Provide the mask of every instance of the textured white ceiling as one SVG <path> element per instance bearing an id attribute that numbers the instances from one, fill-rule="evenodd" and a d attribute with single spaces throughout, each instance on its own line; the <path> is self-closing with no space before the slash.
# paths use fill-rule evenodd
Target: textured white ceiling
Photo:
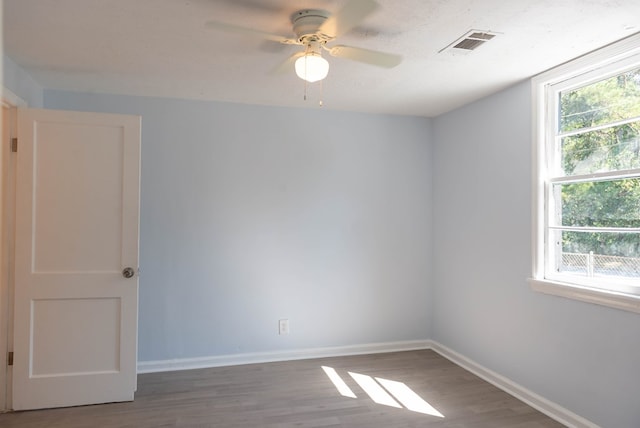
<path id="1" fill-rule="evenodd" d="M 317 108 L 319 99 L 323 100 L 325 108 L 365 112 L 413 115 L 433 117 L 501 89 L 582 54 L 640 31 L 640 1 L 636 0 L 394 0 L 378 0 L 381 6 L 364 24 L 339 39 L 337 43 L 401 54 L 403 63 L 394 69 L 384 69 L 328 56 L 331 67 L 328 78 L 321 84 L 308 85 L 307 100 L 303 99 L 305 84 L 294 74 L 272 75 L 268 72 L 300 47 L 262 41 L 250 36 L 205 29 L 204 23 L 209 20 L 221 21 L 288 36 L 292 35 L 289 16 L 299 9 L 316 8 L 337 12 L 346 1 L 339 0 L 3 0 L 4 52 L 46 88 L 82 91 L 228 101 L 255 104 Z M 501 33 L 489 43 L 470 53 L 438 52 L 472 28 Z"/>

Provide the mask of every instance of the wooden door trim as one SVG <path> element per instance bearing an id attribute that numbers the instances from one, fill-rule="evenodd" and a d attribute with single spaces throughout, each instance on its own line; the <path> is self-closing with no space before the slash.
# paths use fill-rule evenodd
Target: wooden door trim
<path id="1" fill-rule="evenodd" d="M 8 352 L 13 350 L 13 340 L 12 336 L 13 326 L 13 268 L 12 264 L 13 258 L 15 197 L 15 166 L 16 158 L 11 152 L 9 147 L 10 141 L 5 140 L 5 135 L 10 139 L 16 137 L 17 129 L 17 107 L 27 107 L 26 102 L 5 87 L 0 86 L 2 91 L 0 99 L 3 109 L 8 109 L 10 131 L 5 134 L 4 124 L 0 126 L 2 130 L 2 145 L 0 155 L 0 236 L 2 244 L 0 251 L 0 412 L 7 411 L 12 408 L 12 369 L 7 364 L 7 358 Z"/>

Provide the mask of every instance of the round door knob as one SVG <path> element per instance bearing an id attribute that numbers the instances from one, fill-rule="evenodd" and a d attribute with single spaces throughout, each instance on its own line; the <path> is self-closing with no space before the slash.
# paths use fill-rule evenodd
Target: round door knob
<path id="1" fill-rule="evenodd" d="M 123 268 L 122 274 L 124 278 L 131 278 L 134 276 L 135 272 L 133 268 L 129 267 L 128 267 L 124 269 Z"/>

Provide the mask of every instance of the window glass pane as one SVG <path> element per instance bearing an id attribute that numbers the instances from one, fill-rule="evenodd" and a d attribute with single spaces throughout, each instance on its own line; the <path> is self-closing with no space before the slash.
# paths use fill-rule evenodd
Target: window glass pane
<path id="1" fill-rule="evenodd" d="M 560 93 L 560 108 L 559 129 L 561 133 L 591 127 L 640 116 L 640 67 L 630 71 L 575 89 Z"/>
<path id="2" fill-rule="evenodd" d="M 640 119 L 639 121 L 578 134 L 562 138 L 561 143 L 562 165 L 564 175 L 569 176 L 640 168 Z"/>
<path id="3" fill-rule="evenodd" d="M 635 278 L 640 278 L 640 234 L 632 233 L 602 233 L 562 231 L 562 250 L 558 262 L 558 271 L 564 273 L 581 274 L 587 276 L 611 276 Z"/>
<path id="4" fill-rule="evenodd" d="M 554 193 L 558 194 L 559 187 L 561 198 L 561 226 L 591 227 L 640 228 L 640 178 L 630 178 L 618 180 L 574 183 L 570 184 L 554 184 Z"/>

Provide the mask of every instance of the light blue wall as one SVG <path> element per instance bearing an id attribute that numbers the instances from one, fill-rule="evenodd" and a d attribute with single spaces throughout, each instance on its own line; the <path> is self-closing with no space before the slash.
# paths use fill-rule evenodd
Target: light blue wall
<path id="1" fill-rule="evenodd" d="M 38 108 L 43 106 L 43 88 L 27 73 L 10 58 L 3 54 L 2 59 L 2 84 L 4 88 L 8 89 L 27 103 L 29 107 Z"/>
<path id="2" fill-rule="evenodd" d="M 144 361 L 423 339 L 430 338 L 431 147 L 429 119 L 359 114 L 312 109 L 305 110 L 141 97 L 96 95 L 45 90 L 45 108 L 121 113 L 142 115 L 141 260 L 139 338 L 139 360 Z M 290 318 L 291 335 L 278 337 L 278 318 Z"/>
<path id="3" fill-rule="evenodd" d="M 524 83 L 433 120 L 434 226 L 433 339 L 605 428 L 640 427 L 640 315 L 532 292 L 526 282 L 531 270 L 531 100 L 529 83 Z"/>

